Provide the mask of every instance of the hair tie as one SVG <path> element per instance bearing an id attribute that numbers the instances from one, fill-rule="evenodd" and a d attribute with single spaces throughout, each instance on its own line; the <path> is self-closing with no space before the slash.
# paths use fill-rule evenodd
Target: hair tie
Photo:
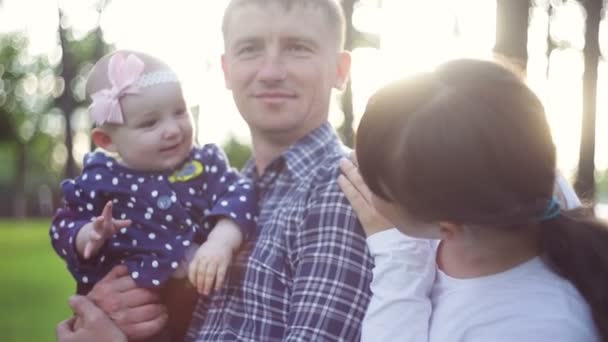
<path id="1" fill-rule="evenodd" d="M 553 197 L 548 205 L 540 218 L 540 222 L 545 221 L 553 219 L 561 214 L 561 209 L 558 201 L 556 197 Z"/>

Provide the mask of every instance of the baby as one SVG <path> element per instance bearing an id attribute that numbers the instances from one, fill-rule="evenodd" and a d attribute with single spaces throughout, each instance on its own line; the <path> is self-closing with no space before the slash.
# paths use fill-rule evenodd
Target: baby
<path id="1" fill-rule="evenodd" d="M 58 254 L 67 261 L 68 268 L 78 283 L 78 293 L 87 293 L 97 281 L 118 264 L 125 264 L 138 287 L 161 288 L 172 278 L 184 278 L 188 276 L 200 293 L 206 294 L 221 286 L 234 252 L 255 228 L 256 200 L 251 184 L 230 168 L 222 151 L 212 143 L 199 148 L 193 144 L 192 117 L 187 108 L 177 76 L 166 64 L 155 58 L 138 52 L 118 51 L 99 60 L 91 72 L 85 88 L 92 101 L 89 111 L 96 124 L 92 132 L 93 142 L 101 149 L 85 156 L 83 174 L 72 180 L 66 180 L 61 184 L 66 205 L 55 214 L 50 232 L 53 246 Z"/>

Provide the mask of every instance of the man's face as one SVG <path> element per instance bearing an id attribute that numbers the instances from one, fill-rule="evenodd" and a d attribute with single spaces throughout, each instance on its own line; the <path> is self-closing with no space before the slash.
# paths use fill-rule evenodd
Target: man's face
<path id="1" fill-rule="evenodd" d="M 250 127 L 254 138 L 259 137 L 266 139 L 286 139 L 294 142 L 322 124 L 327 118 L 332 87 L 341 87 L 345 82 L 350 66 L 350 56 L 345 52 L 339 52 L 336 34 L 331 28 L 324 13 L 320 9 L 295 7 L 289 12 L 275 5 L 260 7 L 253 5 L 246 5 L 234 9 L 230 17 L 225 38 L 225 54 L 221 57 L 227 88 L 232 90 L 235 102 L 241 114 Z"/>
<path id="2" fill-rule="evenodd" d="M 157 171 L 168 170 L 176 167 L 186 159 L 192 147 L 193 139 L 192 117 L 187 108 L 179 84 L 175 83 L 165 83 L 145 88 L 139 94 L 126 96 L 121 101 L 125 123 L 113 128 L 110 135 L 114 148 L 125 165 L 133 169 L 143 171 Z"/>

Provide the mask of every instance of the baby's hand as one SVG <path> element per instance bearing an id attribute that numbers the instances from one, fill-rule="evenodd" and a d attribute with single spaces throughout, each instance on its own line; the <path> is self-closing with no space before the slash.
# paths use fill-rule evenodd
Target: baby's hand
<path id="1" fill-rule="evenodd" d="M 197 289 L 200 294 L 209 295 L 212 289 L 219 290 L 223 284 L 227 270 L 232 258 L 233 250 L 229 245 L 218 243 L 219 241 L 208 240 L 200 246 L 189 266 L 189 280 Z"/>
<path id="2" fill-rule="evenodd" d="M 82 228 L 77 237 L 77 249 L 85 259 L 89 259 L 93 255 L 95 255 L 107 240 L 120 229 L 127 227 L 131 224 L 131 220 L 118 220 L 112 218 L 112 201 L 108 201 L 103 210 L 102 215 L 96 218 L 93 222 L 86 225 Z"/>

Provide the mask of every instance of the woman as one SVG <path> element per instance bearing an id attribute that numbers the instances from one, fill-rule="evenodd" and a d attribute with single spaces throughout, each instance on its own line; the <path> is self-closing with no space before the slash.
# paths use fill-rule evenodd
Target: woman
<path id="1" fill-rule="evenodd" d="M 368 234 L 368 244 L 376 262 L 372 286 L 373 296 L 363 327 L 363 340 L 402 341 L 596 341 L 608 339 L 608 228 L 598 221 L 561 210 L 552 192 L 556 180 L 555 149 L 541 102 L 513 72 L 492 62 L 472 60 L 456 60 L 441 65 L 435 71 L 393 83 L 381 89 L 370 99 L 358 131 L 356 153 L 363 184 L 352 164 L 343 161 L 344 176 L 339 181 L 360 216 Z M 410 237 L 382 228 L 388 226 L 375 218 L 375 209 Z"/>

